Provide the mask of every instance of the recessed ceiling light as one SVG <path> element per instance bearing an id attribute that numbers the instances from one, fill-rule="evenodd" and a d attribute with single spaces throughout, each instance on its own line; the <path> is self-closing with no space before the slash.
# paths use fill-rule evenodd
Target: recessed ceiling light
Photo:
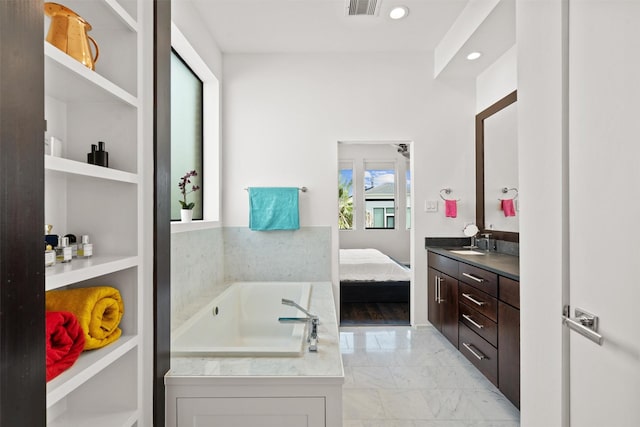
<path id="1" fill-rule="evenodd" d="M 468 53 L 467 58 L 469 60 L 475 60 L 482 56 L 482 53 L 478 52 L 473 52 L 469 54 Z"/>
<path id="2" fill-rule="evenodd" d="M 391 19 L 398 20 L 403 18 L 407 16 L 409 12 L 408 8 L 404 6 L 397 6 L 399 7 L 395 7 L 390 11 L 389 16 Z"/>

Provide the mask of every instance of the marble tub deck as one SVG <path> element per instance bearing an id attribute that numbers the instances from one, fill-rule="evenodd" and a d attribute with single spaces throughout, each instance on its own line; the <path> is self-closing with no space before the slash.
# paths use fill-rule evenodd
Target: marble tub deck
<path id="1" fill-rule="evenodd" d="M 374 326 L 370 327 L 340 327 L 340 344 L 345 370 L 345 383 L 343 387 L 343 427 L 519 427 L 520 412 L 460 353 L 434 327 L 389 327 Z"/>
<path id="2" fill-rule="evenodd" d="M 186 377 L 203 377 L 202 381 L 211 381 L 231 377 L 277 377 L 298 378 L 321 377 L 339 382 L 343 381 L 344 373 L 340 350 L 339 335 L 335 311 L 333 295 L 330 282 L 312 282 L 310 304 L 310 311 L 320 317 L 318 352 L 314 353 L 308 351 L 306 345 L 303 354 L 299 357 L 172 357 L 170 370 L 165 377 L 165 383 L 169 384 L 181 378 L 183 383 Z"/>

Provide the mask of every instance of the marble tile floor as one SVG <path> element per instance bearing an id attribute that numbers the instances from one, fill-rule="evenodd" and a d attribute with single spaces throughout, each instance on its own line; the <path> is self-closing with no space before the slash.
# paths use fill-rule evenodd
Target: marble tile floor
<path id="1" fill-rule="evenodd" d="M 343 389 L 343 427 L 519 427 L 519 412 L 502 394 L 433 327 L 412 328 L 407 326 L 373 326 L 369 327 L 340 327 L 340 344 L 345 372 L 345 383 Z"/>

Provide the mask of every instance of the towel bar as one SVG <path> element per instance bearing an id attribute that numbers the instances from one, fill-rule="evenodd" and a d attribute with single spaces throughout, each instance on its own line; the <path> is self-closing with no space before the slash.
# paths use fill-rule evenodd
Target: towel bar
<path id="1" fill-rule="evenodd" d="M 304 186 L 302 187 L 298 187 L 298 190 L 302 192 L 307 192 L 308 188 Z M 244 190 L 247 191 L 248 191 L 249 187 L 245 187 Z"/>

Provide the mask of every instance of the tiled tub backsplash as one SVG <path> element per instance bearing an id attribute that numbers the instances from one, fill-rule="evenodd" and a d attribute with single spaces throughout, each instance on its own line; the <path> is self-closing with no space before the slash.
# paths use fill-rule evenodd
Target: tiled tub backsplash
<path id="1" fill-rule="evenodd" d="M 172 331 L 181 324 L 209 301 L 225 290 L 230 283 L 242 281 L 331 281 L 331 227 L 304 227 L 295 231 L 274 231 L 262 232 L 252 231 L 245 227 L 221 227 L 194 231 L 174 232 L 171 237 L 171 255 Z"/>
<path id="2" fill-rule="evenodd" d="M 224 281 L 224 256 L 223 233 L 222 228 L 211 228 L 201 230 L 178 232 L 171 233 L 171 309 L 172 313 L 171 322 L 172 330 L 179 325 L 226 288 Z"/>
<path id="3" fill-rule="evenodd" d="M 331 227 L 304 227 L 295 231 L 269 231 L 265 232 L 253 231 L 245 227 L 224 227 L 225 255 L 225 282 L 244 281 L 331 281 Z"/>

